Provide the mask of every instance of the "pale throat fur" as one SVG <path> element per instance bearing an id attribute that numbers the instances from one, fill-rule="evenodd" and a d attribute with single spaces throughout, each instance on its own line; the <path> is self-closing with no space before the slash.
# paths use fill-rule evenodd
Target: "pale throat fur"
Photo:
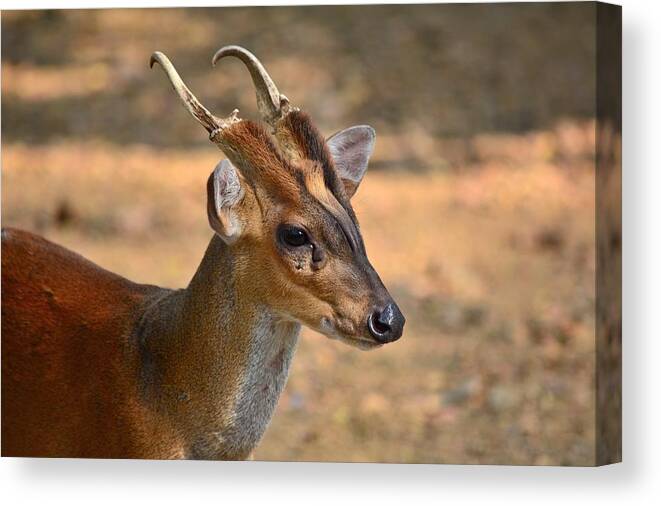
<path id="1" fill-rule="evenodd" d="M 174 422 L 174 428 L 182 443 L 185 458 L 204 459 L 245 459 L 259 442 L 271 418 L 287 380 L 290 365 L 298 342 L 300 324 L 278 316 L 257 298 L 245 297 L 246 290 L 256 290 L 254 276 L 243 263 L 240 252 L 235 252 L 218 237 L 214 236 L 195 275 L 186 289 L 168 292 L 153 300 L 145 312 L 135 337 L 141 366 L 140 388 L 143 401 Z"/>

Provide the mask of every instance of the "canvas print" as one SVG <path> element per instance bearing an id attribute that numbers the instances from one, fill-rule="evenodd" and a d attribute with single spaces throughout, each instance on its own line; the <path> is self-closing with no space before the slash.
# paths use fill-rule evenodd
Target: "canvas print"
<path id="1" fill-rule="evenodd" d="M 2 12 L 2 457 L 43 457 L 494 464 L 592 466 L 621 460 L 621 10 L 612 4 L 552 3 L 11 11 Z"/>

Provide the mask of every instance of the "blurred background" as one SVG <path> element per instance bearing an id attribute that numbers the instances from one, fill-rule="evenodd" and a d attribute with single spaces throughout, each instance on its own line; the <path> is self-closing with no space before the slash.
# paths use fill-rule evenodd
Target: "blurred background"
<path id="1" fill-rule="evenodd" d="M 255 457 L 264 460 L 293 460 L 588 465 L 594 462 L 595 152 L 595 9 L 589 3 L 521 4 L 2 12 L 2 224 L 35 231 L 132 280 L 172 287 L 187 285 L 211 236 L 206 217 L 205 179 L 222 155 L 184 110 L 161 71 L 147 68 L 153 50 L 165 51 L 201 101 L 219 116 L 239 107 L 242 117 L 257 118 L 251 79 L 238 61 L 224 60 L 212 70 L 210 56 L 223 44 L 241 44 L 253 51 L 265 64 L 282 92 L 313 117 L 326 134 L 363 122 L 377 128 L 377 146 L 367 175 L 353 200 L 372 262 L 408 318 L 403 339 L 371 354 L 361 352 L 304 330 L 286 390 Z"/>

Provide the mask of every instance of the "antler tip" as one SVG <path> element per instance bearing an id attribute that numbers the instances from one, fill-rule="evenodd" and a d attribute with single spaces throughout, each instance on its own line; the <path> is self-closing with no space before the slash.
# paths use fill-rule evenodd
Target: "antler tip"
<path id="1" fill-rule="evenodd" d="M 154 63 L 160 63 L 162 58 L 164 57 L 164 54 L 159 51 L 154 51 L 150 57 L 149 64 L 150 68 L 153 68 Z"/>
<path id="2" fill-rule="evenodd" d="M 238 46 L 232 45 L 222 47 L 216 52 L 212 58 L 212 66 L 216 66 L 217 62 L 222 58 L 232 52 L 236 52 Z"/>

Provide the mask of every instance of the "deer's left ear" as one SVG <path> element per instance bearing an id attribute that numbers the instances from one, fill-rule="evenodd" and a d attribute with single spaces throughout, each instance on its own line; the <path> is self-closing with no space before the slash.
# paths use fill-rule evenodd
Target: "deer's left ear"
<path id="1" fill-rule="evenodd" d="M 356 191 L 366 171 L 369 159 L 373 151 L 376 136 L 375 131 L 372 127 L 365 125 L 360 125 L 345 129 L 331 136 L 327 141 L 338 174 L 342 180 L 348 196 L 352 197 Z"/>

